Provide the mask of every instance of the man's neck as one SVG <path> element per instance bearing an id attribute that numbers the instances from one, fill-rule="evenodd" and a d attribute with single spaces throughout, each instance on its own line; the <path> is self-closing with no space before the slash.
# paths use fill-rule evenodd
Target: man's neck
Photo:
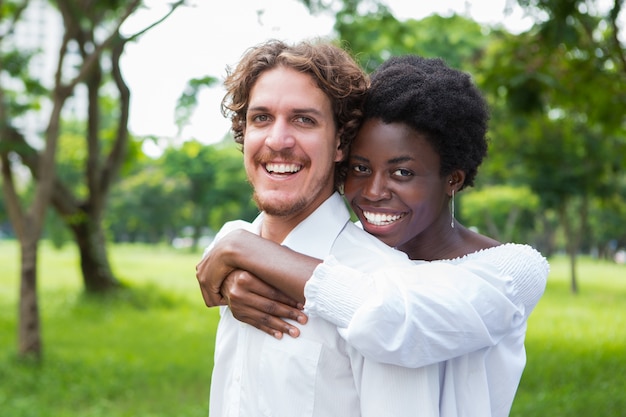
<path id="1" fill-rule="evenodd" d="M 265 213 L 261 227 L 261 236 L 276 243 L 282 244 L 282 243 L 292 230 L 309 215 L 302 217 L 272 216 Z"/>
<path id="2" fill-rule="evenodd" d="M 261 227 L 261 236 L 265 238 L 280 244 L 283 242 L 292 230 L 313 213 L 331 197 L 332 193 L 322 199 L 321 198 L 314 202 L 304 209 L 292 214 L 280 216 L 276 215 L 271 215 L 266 212 L 265 211 Z"/>

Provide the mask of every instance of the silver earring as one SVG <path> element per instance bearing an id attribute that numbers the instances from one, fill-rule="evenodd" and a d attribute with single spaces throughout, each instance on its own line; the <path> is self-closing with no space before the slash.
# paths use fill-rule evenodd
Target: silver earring
<path id="1" fill-rule="evenodd" d="M 451 209 L 451 227 L 454 228 L 455 208 L 455 191 L 456 190 L 452 189 Z"/>

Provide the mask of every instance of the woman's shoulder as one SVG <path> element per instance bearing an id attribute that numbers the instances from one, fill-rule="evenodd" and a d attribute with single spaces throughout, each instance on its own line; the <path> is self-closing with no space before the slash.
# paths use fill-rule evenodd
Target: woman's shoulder
<path id="1" fill-rule="evenodd" d="M 513 287 L 511 295 L 515 301 L 526 305 L 528 312 L 532 310 L 544 292 L 550 270 L 548 260 L 537 250 L 528 244 L 506 243 L 471 253 L 452 262 L 458 265 L 476 271 L 480 275 L 490 276 L 494 279 L 509 283 Z"/>
<path id="2" fill-rule="evenodd" d="M 526 244 L 512 243 L 504 243 L 476 251 L 467 255 L 458 261 L 481 259 L 487 261 L 487 260 L 512 266 L 529 267 L 534 265 L 547 273 L 549 269 L 549 264 L 546 258 L 536 249 L 530 245 Z"/>

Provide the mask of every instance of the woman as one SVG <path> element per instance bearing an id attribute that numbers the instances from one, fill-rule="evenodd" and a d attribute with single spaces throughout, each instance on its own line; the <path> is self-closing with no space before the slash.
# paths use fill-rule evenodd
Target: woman
<path id="1" fill-rule="evenodd" d="M 416 260 L 413 268 L 390 266 L 384 275 L 365 275 L 337 264 L 333 259 L 319 260 L 308 258 L 243 231 L 224 237 L 199 265 L 196 273 L 207 305 L 228 304 L 237 318 L 279 338 L 285 332 L 297 337 L 297 326 L 283 318 L 307 322 L 300 308 L 305 304 L 307 315 L 316 314 L 336 324 L 341 335 L 367 358 L 410 368 L 440 363 L 440 415 L 507 416 L 525 364 L 524 340 L 527 318 L 543 293 L 549 268 L 544 257 L 528 245 L 504 244 L 463 227 L 454 217 L 454 196 L 473 182 L 487 149 L 486 135 L 488 116 L 485 101 L 467 74 L 447 67 L 442 60 L 405 56 L 388 60 L 374 73 L 364 112 L 364 122 L 349 152 L 344 194 L 365 230 Z"/>

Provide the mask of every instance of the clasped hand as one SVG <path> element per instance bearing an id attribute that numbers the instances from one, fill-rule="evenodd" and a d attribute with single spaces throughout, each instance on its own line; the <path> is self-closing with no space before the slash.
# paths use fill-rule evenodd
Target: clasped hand
<path id="1" fill-rule="evenodd" d="M 237 260 L 241 246 L 237 243 L 247 236 L 248 232 L 240 231 L 235 231 L 228 234 L 217 242 L 201 261 L 196 265 L 196 275 L 205 304 L 209 307 L 228 305 L 234 317 L 240 321 L 251 325 L 279 339 L 286 333 L 293 337 L 297 337 L 300 333 L 299 329 L 285 320 L 290 319 L 302 324 L 306 324 L 307 318 L 302 311 L 303 305 L 253 274 L 242 269 Z"/>

